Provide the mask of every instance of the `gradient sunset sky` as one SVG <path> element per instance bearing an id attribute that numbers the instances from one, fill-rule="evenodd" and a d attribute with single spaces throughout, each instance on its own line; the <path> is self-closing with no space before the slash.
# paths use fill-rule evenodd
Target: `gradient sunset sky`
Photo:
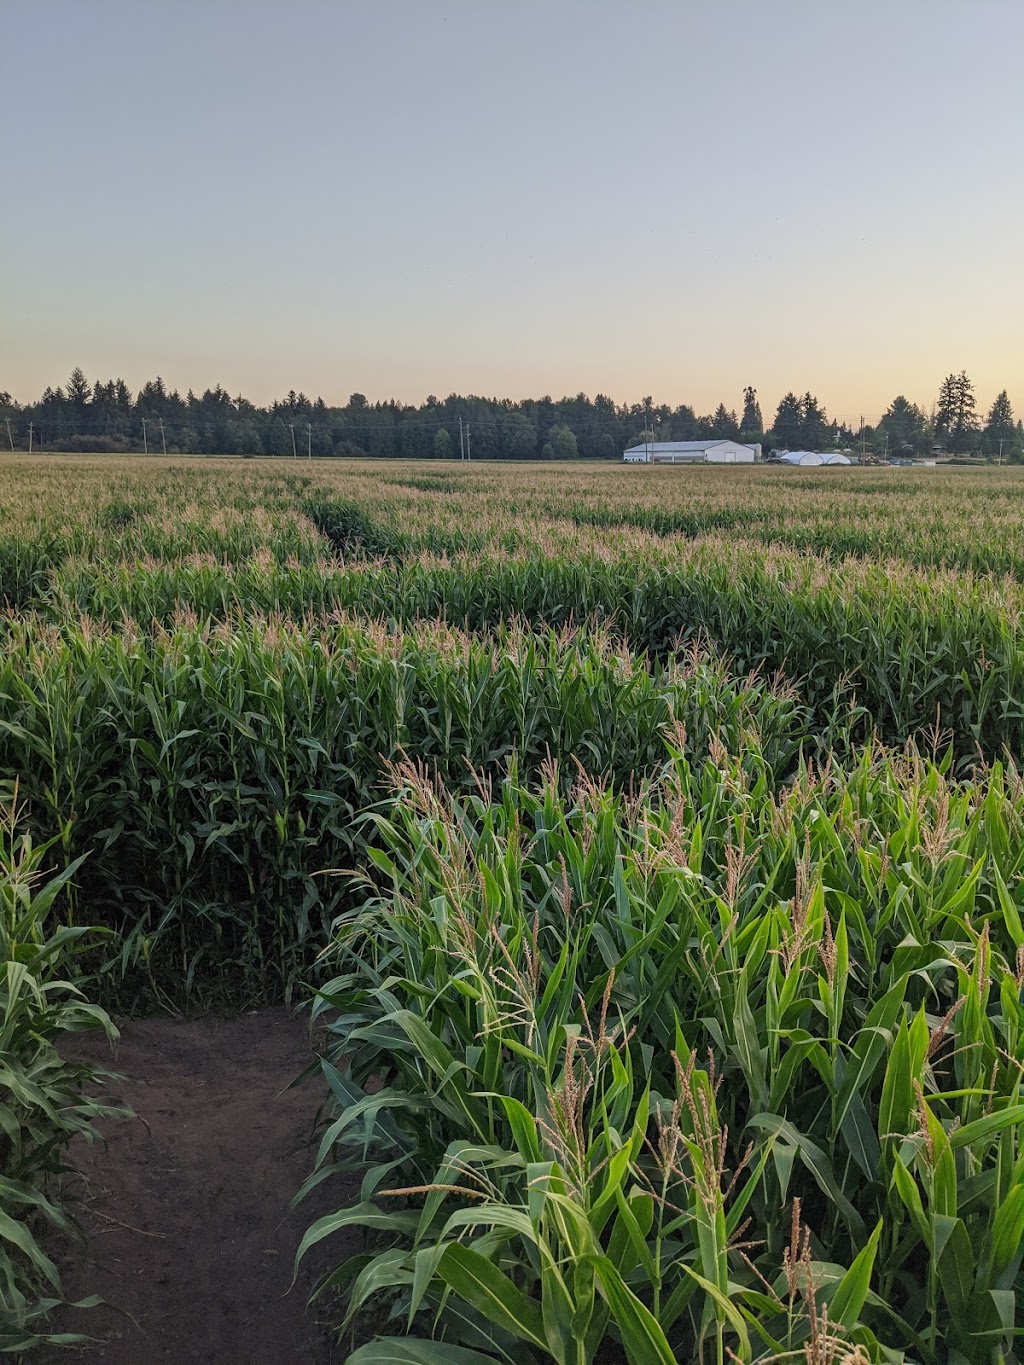
<path id="1" fill-rule="evenodd" d="M 413 402 L 454 391 L 514 397 L 604 392 L 616 399 L 740 407 L 744 384 L 756 385 L 767 418 L 785 389 L 814 391 L 833 417 L 874 420 L 898 391 L 930 407 L 944 374 L 966 368 L 985 407 L 1002 387 L 1024 411 L 1024 6 L 1021 0 L 629 0 L 322 0 L 0 0 L 0 154 L 5 209 L 0 220 L 0 387 L 26 402 L 81 364 L 90 379 L 123 376 L 134 389 L 157 373 L 182 390 L 219 383 L 262 404 L 293 387 L 341 404 L 352 391 Z"/>

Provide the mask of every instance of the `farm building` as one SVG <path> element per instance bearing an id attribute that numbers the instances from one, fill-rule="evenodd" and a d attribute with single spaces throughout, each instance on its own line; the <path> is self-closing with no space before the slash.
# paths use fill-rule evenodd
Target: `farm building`
<path id="1" fill-rule="evenodd" d="M 728 439 L 710 439 L 698 441 L 648 442 L 633 446 L 624 452 L 623 461 L 631 463 L 750 463 L 760 458 L 761 446 L 756 444 L 744 444 Z"/>
<path id="2" fill-rule="evenodd" d="M 781 463 L 797 466 L 850 465 L 852 461 L 844 454 L 840 452 L 831 452 L 823 453 L 807 451 L 786 452 L 780 454 L 778 458 Z"/>

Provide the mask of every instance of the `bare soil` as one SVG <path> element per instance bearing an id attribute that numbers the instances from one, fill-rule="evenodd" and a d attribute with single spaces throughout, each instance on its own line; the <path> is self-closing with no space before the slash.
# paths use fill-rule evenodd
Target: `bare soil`
<path id="1" fill-rule="evenodd" d="M 66 1311 L 61 1327 L 98 1339 L 74 1354 L 75 1359 L 129 1365 L 163 1361 L 258 1365 L 341 1361 L 344 1355 L 305 1305 L 316 1274 L 356 1249 L 357 1234 L 333 1237 L 290 1290 L 295 1250 L 305 1228 L 320 1214 L 340 1205 L 350 1194 L 335 1181 L 320 1187 L 294 1212 L 289 1202 L 312 1167 L 311 1140 L 324 1087 L 317 1079 L 288 1089 L 313 1058 L 306 1022 L 280 1009 L 266 1009 L 235 1018 L 149 1019 L 125 1022 L 115 1059 L 104 1039 L 86 1035 L 73 1039 L 67 1053 L 122 1072 L 127 1079 L 110 1088 L 134 1109 L 137 1119 L 104 1122 L 105 1143 L 74 1143 L 69 1159 L 81 1174 L 76 1214 L 88 1241 L 62 1268 L 68 1299 L 99 1293 L 109 1307 Z"/>

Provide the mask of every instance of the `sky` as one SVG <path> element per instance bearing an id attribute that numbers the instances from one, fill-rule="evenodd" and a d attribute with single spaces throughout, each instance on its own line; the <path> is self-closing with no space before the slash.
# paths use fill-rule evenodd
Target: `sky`
<path id="1" fill-rule="evenodd" d="M 27 402 L 80 364 L 91 379 L 122 376 L 134 389 L 158 373 L 181 391 L 221 384 L 262 404 L 294 388 L 342 404 L 352 392 L 413 403 L 454 392 L 515 397 L 603 392 L 618 401 L 741 407 L 743 386 L 755 385 L 767 417 L 785 390 L 813 391 L 833 418 L 874 420 L 897 392 L 930 407 L 944 375 L 966 368 L 985 407 L 1002 387 L 1024 411 L 1024 9 L 1022 0 L 218 0 L 0 0 L 0 185 L 0 388 Z"/>

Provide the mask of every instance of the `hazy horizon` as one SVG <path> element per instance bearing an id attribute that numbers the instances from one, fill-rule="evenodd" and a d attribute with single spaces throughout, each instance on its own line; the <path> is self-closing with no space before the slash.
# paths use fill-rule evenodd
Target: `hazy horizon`
<path id="1" fill-rule="evenodd" d="M 930 409 L 944 375 L 965 368 L 985 409 L 1003 387 L 1024 407 L 1024 274 L 1019 266 L 1024 106 L 1015 59 L 1024 46 L 1024 8 L 1013 0 L 747 4 L 473 3 L 283 3 L 184 0 L 172 7 L 112 0 L 5 0 L 0 29 L 9 68 L 0 95 L 0 161 L 11 204 L 0 231 L 4 270 L 0 387 L 29 402 L 80 364 L 90 380 L 120 376 L 134 389 L 157 374 L 180 391 L 219 383 L 263 406 L 293 388 L 341 405 L 352 392 L 410 402 L 457 392 L 514 398 L 605 393 L 617 401 L 741 407 L 743 385 L 755 385 L 767 420 L 784 391 L 812 391 L 836 420 L 875 420 L 898 392 Z"/>

